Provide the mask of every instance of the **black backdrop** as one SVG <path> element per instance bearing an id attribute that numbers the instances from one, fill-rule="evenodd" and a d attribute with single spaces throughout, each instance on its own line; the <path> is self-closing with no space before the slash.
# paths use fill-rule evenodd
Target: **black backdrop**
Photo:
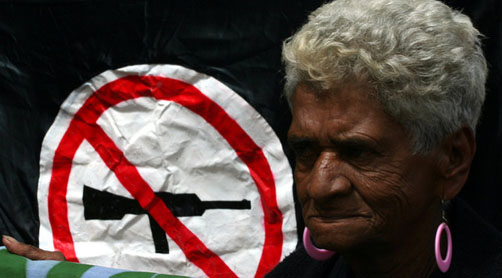
<path id="1" fill-rule="evenodd" d="M 482 116 L 477 129 L 477 152 L 471 170 L 470 176 L 460 196 L 469 202 L 481 216 L 502 231 L 502 108 L 502 20 L 502 2 L 498 0 L 472 1 L 467 0 L 448 0 L 444 2 L 457 9 L 461 10 L 471 18 L 475 26 L 484 34 L 483 49 L 489 65 L 489 74 L 486 86 L 487 93 Z"/>
<path id="2" fill-rule="evenodd" d="M 214 76 L 245 98 L 270 124 L 281 140 L 288 155 L 285 137 L 290 118 L 286 103 L 280 96 L 282 89 L 282 77 L 280 57 L 281 41 L 290 35 L 306 20 L 307 14 L 325 1 L 313 0 L 247 1 L 200 1 L 196 0 L 172 1 L 119 0 L 84 1 L 5 1 L 0 3 L 0 234 L 9 234 L 25 242 L 37 245 L 39 225 L 36 196 L 39 171 L 39 157 L 42 139 L 55 118 L 61 104 L 70 92 L 94 76 L 106 70 L 134 64 L 178 64 Z M 487 220 L 502 231 L 501 173 L 502 169 L 502 85 L 501 81 L 502 45 L 501 4 L 499 0 L 463 1 L 447 0 L 448 4 L 464 11 L 485 36 L 484 49 L 490 68 L 487 99 L 480 125 L 477 132 L 478 149 L 469 180 L 461 195 Z M 300 232 L 303 225 L 298 217 Z"/>

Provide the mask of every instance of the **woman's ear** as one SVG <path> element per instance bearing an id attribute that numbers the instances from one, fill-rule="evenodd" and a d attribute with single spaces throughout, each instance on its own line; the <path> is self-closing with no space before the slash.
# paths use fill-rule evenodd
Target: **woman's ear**
<path id="1" fill-rule="evenodd" d="M 449 200 L 454 198 L 460 191 L 463 187 L 468 177 L 471 163 L 476 150 L 476 144 L 473 130 L 469 127 L 464 125 L 455 132 L 444 139 L 440 146 L 441 158 L 440 165 L 440 171 L 443 182 L 442 194 L 441 198 L 444 200 Z"/>

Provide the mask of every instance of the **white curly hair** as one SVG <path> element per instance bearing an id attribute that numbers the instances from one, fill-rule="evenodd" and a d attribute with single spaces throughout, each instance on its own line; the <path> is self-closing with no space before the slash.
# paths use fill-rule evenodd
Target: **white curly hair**
<path id="1" fill-rule="evenodd" d="M 326 92 L 338 85 L 357 80 L 368 83 L 387 113 L 407 130 L 412 141 L 415 153 L 426 152 L 437 146 L 441 140 L 464 125 L 468 125 L 474 131 L 480 115 L 485 96 L 485 84 L 487 72 L 487 65 L 481 49 L 480 34 L 473 26 L 468 17 L 435 0 L 336 0 L 319 8 L 309 16 L 309 21 L 295 34 L 283 43 L 283 59 L 286 70 L 285 96 L 290 104 L 296 86 L 300 83 L 310 85 L 320 93 Z"/>

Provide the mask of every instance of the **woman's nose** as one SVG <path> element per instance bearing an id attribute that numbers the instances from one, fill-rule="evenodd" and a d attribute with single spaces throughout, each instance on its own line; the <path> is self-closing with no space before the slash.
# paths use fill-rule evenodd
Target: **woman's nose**
<path id="1" fill-rule="evenodd" d="M 351 181 L 348 179 L 344 170 L 347 166 L 342 163 L 334 152 L 322 152 L 319 156 L 312 170 L 310 181 L 307 187 L 307 194 L 313 199 L 321 201 L 325 199 L 329 199 L 337 195 L 349 194 L 351 187 Z"/>

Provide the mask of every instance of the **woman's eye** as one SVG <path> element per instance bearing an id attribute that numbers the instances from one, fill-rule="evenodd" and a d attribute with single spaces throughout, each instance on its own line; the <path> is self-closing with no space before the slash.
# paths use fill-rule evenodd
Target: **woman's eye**
<path id="1" fill-rule="evenodd" d="M 359 165 L 366 165 L 372 162 L 376 158 L 377 154 L 377 152 L 376 152 L 371 149 L 363 147 L 350 147 L 352 148 L 347 148 L 342 151 L 341 155 L 345 161 Z"/>
<path id="2" fill-rule="evenodd" d="M 294 150 L 297 159 L 304 159 L 312 157 L 314 154 L 314 150 L 313 152 L 310 148 L 304 147 L 300 148 L 298 148 Z"/>
<path id="3" fill-rule="evenodd" d="M 367 154 L 368 154 L 368 151 L 362 148 L 351 148 L 344 150 L 343 155 L 343 156 L 349 159 L 357 159 L 362 157 Z"/>
<path id="4" fill-rule="evenodd" d="M 303 145 L 299 145 L 293 146 L 293 150 L 295 154 L 296 160 L 297 165 L 304 167 L 314 163 L 316 159 L 317 155 L 317 151 L 312 148 L 306 145 L 301 144 Z"/>

